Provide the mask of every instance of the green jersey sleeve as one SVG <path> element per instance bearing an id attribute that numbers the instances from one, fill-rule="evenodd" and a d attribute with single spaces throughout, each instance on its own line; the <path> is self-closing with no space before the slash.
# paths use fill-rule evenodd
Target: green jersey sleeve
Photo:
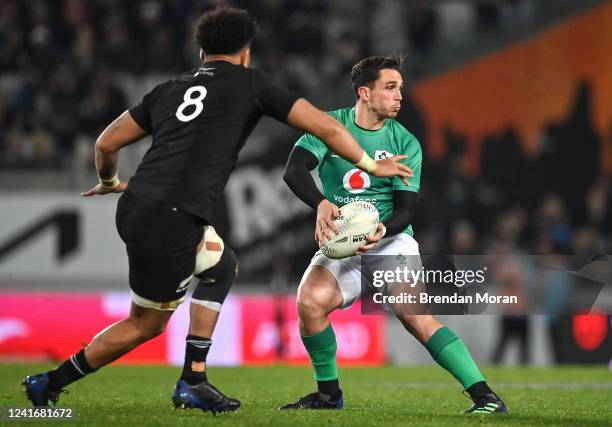
<path id="1" fill-rule="evenodd" d="M 401 154 L 407 155 L 407 158 L 400 161 L 409 167 L 413 173 L 413 177 L 408 178 L 408 185 L 404 184 L 400 177 L 392 177 L 394 191 L 395 190 L 405 190 L 419 193 L 420 188 L 422 157 L 422 152 L 421 147 L 417 139 L 412 137 L 405 143 L 403 152 Z"/>
<path id="2" fill-rule="evenodd" d="M 304 134 L 296 143 L 295 145 L 303 148 L 311 152 L 317 159 L 320 164 L 328 152 L 328 148 L 321 140 L 314 136 L 310 134 Z"/>

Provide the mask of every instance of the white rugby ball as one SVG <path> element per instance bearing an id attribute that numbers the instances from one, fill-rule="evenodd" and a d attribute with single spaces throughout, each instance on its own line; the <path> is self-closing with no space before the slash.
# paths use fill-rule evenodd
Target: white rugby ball
<path id="1" fill-rule="evenodd" d="M 327 258 L 339 259 L 355 255 L 358 248 L 366 243 L 367 237 L 373 235 L 376 231 L 379 221 L 379 214 L 376 208 L 371 203 L 364 201 L 355 201 L 340 208 L 340 217 L 334 220 L 339 233 L 319 247 L 321 251 Z"/>

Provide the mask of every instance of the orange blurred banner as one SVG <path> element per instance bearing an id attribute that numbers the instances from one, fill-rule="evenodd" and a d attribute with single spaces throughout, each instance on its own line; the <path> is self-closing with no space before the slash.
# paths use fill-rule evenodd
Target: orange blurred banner
<path id="1" fill-rule="evenodd" d="M 423 113 L 428 134 L 426 144 L 428 155 L 437 159 L 445 153 L 444 134 L 448 131 L 464 136 L 468 142 L 468 153 L 465 171 L 472 176 L 478 173 L 480 149 L 485 137 L 500 135 L 506 129 L 513 128 L 519 136 L 524 153 L 534 157 L 538 151 L 538 144 L 547 125 L 563 120 L 569 114 L 580 85 L 587 84 L 591 92 L 590 107 L 592 125 L 602 142 L 602 167 L 606 174 L 612 174 L 612 4 L 608 3 L 557 25 L 528 40 L 483 57 L 461 69 L 428 79 L 414 86 L 412 94 L 418 107 Z"/>

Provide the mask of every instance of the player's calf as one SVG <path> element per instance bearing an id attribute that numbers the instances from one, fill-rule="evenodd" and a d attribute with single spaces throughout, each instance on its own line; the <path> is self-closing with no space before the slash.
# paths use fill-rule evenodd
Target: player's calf
<path id="1" fill-rule="evenodd" d="M 426 314 L 408 314 L 402 313 L 398 318 L 406 330 L 422 343 L 427 342 L 432 335 L 444 325 L 436 320 L 432 315 Z"/>
<path id="2" fill-rule="evenodd" d="M 237 258 L 232 249 L 222 244 L 220 237 L 217 242 L 221 245 L 223 252 L 209 256 L 201 255 L 218 247 L 210 244 L 210 232 L 205 232 L 204 244 L 209 243 L 208 248 L 204 246 L 198 255 L 203 261 L 210 262 L 213 256 L 218 256 L 214 265 L 198 272 L 205 263 L 196 263 L 196 277 L 200 280 L 192 296 L 191 305 L 190 333 L 186 338 L 185 360 L 182 373 L 173 393 L 172 400 L 175 407 L 184 409 L 195 408 L 214 412 L 232 412 L 240 408 L 240 401 L 226 396 L 209 382 L 206 372 L 206 362 L 209 351 L 212 345 L 211 337 L 220 311 L 237 273 L 238 267 Z"/>

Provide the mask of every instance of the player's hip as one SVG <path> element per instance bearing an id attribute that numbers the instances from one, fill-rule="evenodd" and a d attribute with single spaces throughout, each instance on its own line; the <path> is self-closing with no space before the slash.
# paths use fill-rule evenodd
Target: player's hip
<path id="1" fill-rule="evenodd" d="M 183 211 L 167 203 L 144 201 L 136 197 L 131 192 L 127 191 L 122 194 L 118 202 L 115 220 L 118 233 L 126 245 L 134 245 L 141 246 L 145 249 L 158 250 L 172 250 L 173 247 L 182 243 L 193 242 L 197 245 L 202 237 L 204 223 L 201 219 Z"/>
<path id="2" fill-rule="evenodd" d="M 422 264 L 419 252 L 419 245 L 413 237 L 405 232 L 383 239 L 379 243 L 375 248 L 367 252 L 368 257 L 354 256 L 342 259 L 330 259 L 319 251 L 314 255 L 302 281 L 313 266 L 320 266 L 329 271 L 336 281 L 343 298 L 342 308 L 348 308 L 360 297 L 364 289 L 369 286 L 368 273 L 377 270 L 383 271 L 387 270 L 393 271 L 399 266 L 418 271 L 422 268 Z M 366 272 L 366 282 L 362 283 L 362 271 Z"/>
<path id="3" fill-rule="evenodd" d="M 419 246 L 417 241 L 409 233 L 399 233 L 399 234 L 381 239 L 375 247 L 367 252 L 366 255 L 392 255 L 415 256 L 419 255 Z M 357 255 L 345 258 L 335 261 L 352 262 L 360 262 L 361 256 Z M 320 250 L 314 254 L 313 259 L 319 255 L 324 256 Z"/>
<path id="4" fill-rule="evenodd" d="M 391 269 L 400 263 L 418 269 L 422 266 L 419 250 L 419 246 L 415 239 L 410 235 L 406 233 L 401 233 L 381 240 L 376 247 L 368 251 L 364 260 L 362 256 L 357 255 L 341 259 L 332 259 L 325 256 L 320 250 L 315 253 L 311 261 L 310 265 L 320 265 L 329 269 L 333 268 L 337 265 L 341 265 L 344 271 L 349 271 L 358 276 L 361 274 L 362 264 L 368 263 L 368 269 L 376 267 L 382 269 L 387 268 Z"/>
<path id="5" fill-rule="evenodd" d="M 174 309 L 182 300 L 193 275 L 196 263 L 197 248 L 201 241 L 204 233 L 204 228 L 200 219 L 168 204 L 141 200 L 129 192 L 124 192 L 118 203 L 116 217 L 117 230 L 125 244 L 129 262 L 129 283 L 134 295 L 133 301 L 138 305 L 155 308 L 157 303 L 164 302 L 172 303 L 165 309 Z"/>

